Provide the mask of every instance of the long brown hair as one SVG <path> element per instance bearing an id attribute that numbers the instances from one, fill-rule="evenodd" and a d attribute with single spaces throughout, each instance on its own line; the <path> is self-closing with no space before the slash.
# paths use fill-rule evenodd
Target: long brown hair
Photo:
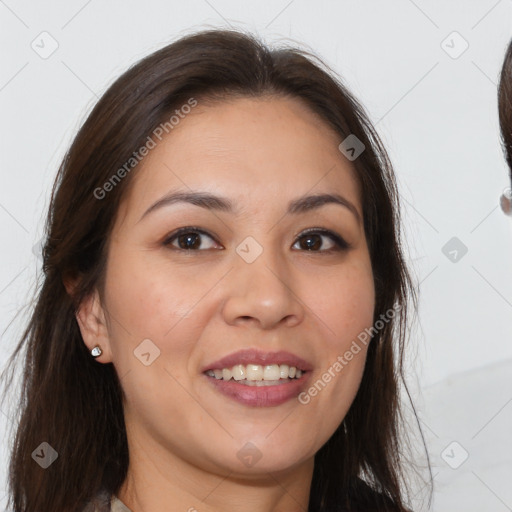
<path id="1" fill-rule="evenodd" d="M 208 30 L 184 37 L 146 57 L 119 77 L 99 100 L 81 128 L 63 160 L 54 185 L 45 230 L 43 281 L 31 318 L 9 363 L 25 348 L 21 396 L 9 470 L 10 503 L 14 512 L 65 512 L 78 510 L 101 489 L 117 493 L 127 474 L 129 458 L 122 402 L 123 393 L 114 364 L 97 364 L 83 342 L 75 315 L 81 301 L 96 289 L 102 289 L 109 238 L 120 202 L 137 169 L 129 170 L 102 199 L 97 193 L 148 139 L 149 135 L 178 108 L 194 96 L 198 102 L 267 95 L 301 99 L 344 139 L 352 133 L 364 144 L 365 150 L 353 163 L 361 184 L 364 225 L 372 264 L 376 294 L 375 322 L 394 307 L 399 313 L 372 336 L 360 389 L 342 424 L 316 455 L 309 507 L 314 512 L 352 509 L 347 495 L 359 499 L 353 483 L 356 476 L 394 503 L 378 510 L 406 511 L 402 458 L 404 453 L 400 432 L 401 414 L 399 394 L 406 337 L 408 304 L 418 302 L 404 259 L 400 237 L 399 198 L 391 163 L 365 112 L 336 75 L 319 58 L 306 51 L 284 47 L 272 50 L 249 34 L 225 30 Z M 33 461 L 31 454 L 44 440 L 58 452 L 58 459 L 45 470 Z M 70 296 L 62 281 L 78 277 L 78 285 Z"/>
<path id="2" fill-rule="evenodd" d="M 512 39 L 508 45 L 500 76 L 500 80 L 498 90 L 498 99 L 499 117 L 502 141 L 506 159 L 508 164 L 512 188 Z"/>

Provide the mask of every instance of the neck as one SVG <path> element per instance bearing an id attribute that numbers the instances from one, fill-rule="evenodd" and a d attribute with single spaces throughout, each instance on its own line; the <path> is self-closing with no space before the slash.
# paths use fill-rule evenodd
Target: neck
<path id="1" fill-rule="evenodd" d="M 154 440 L 146 439 L 144 443 L 138 442 L 130 447 L 130 462 L 127 477 L 116 496 L 133 512 L 168 512 L 169 508 L 191 512 L 223 512 L 227 510 L 244 510 L 244 512 L 307 512 L 314 464 L 314 457 L 285 470 L 270 472 L 261 471 L 248 474 L 236 473 L 227 469 L 207 470 L 171 453 Z"/>

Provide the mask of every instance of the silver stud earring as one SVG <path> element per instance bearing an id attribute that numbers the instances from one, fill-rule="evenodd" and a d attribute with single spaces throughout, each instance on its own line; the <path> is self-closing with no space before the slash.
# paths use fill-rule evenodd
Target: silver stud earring
<path id="1" fill-rule="evenodd" d="M 102 353 L 102 351 L 100 347 L 99 346 L 95 346 L 91 351 L 91 355 L 95 358 L 99 357 Z"/>
<path id="2" fill-rule="evenodd" d="M 506 188 L 500 197 L 500 202 L 501 208 L 504 213 L 509 216 L 512 216 L 512 189 L 510 188 Z"/>

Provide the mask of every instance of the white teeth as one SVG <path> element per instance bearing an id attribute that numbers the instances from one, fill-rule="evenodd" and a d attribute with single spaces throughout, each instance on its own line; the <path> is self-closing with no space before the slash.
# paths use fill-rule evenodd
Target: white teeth
<path id="1" fill-rule="evenodd" d="M 228 368 L 208 370 L 206 374 L 219 380 L 223 380 L 228 381 L 232 379 L 246 385 L 274 385 L 280 383 L 280 380 L 284 380 L 296 378 L 301 378 L 304 372 L 295 367 L 284 364 L 280 365 L 274 364 L 264 366 L 255 364 L 251 364 L 245 365 L 239 364 L 234 366 L 230 369 Z"/>
<path id="2" fill-rule="evenodd" d="M 232 375 L 234 380 L 238 381 L 246 378 L 246 374 L 245 367 L 240 364 L 238 365 L 233 366 L 232 371 Z"/>
<path id="3" fill-rule="evenodd" d="M 246 366 L 246 379 L 250 381 L 256 381 L 263 380 L 263 370 L 262 366 L 258 365 L 252 365 L 250 364 Z"/>
<path id="4" fill-rule="evenodd" d="M 280 378 L 280 367 L 276 364 L 272 364 L 274 365 L 268 365 L 264 367 L 263 374 L 263 380 L 268 381 L 272 381 L 279 380 Z"/>

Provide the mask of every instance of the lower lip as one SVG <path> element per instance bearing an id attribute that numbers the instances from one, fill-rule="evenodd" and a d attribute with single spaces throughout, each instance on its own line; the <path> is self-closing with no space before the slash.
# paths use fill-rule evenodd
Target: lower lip
<path id="1" fill-rule="evenodd" d="M 264 407 L 277 406 L 297 397 L 305 386 L 306 380 L 308 379 L 310 372 L 305 372 L 300 379 L 290 379 L 282 384 L 267 386 L 250 386 L 242 384 L 232 379 L 228 381 L 204 375 L 218 391 L 227 396 L 244 405 Z"/>

